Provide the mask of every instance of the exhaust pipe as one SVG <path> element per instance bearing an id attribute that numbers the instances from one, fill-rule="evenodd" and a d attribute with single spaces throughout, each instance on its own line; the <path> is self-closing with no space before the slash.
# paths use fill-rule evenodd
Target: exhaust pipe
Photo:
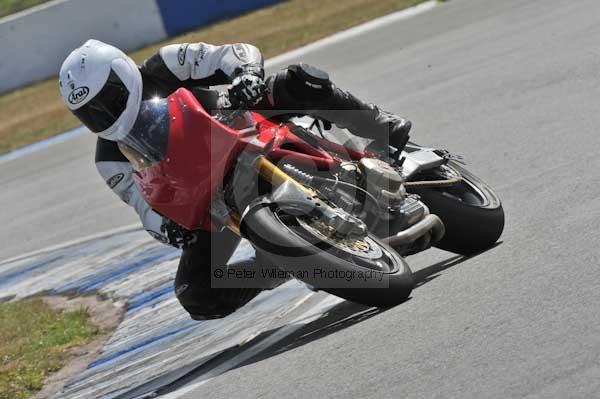
<path id="1" fill-rule="evenodd" d="M 441 219 L 437 215 L 429 214 L 422 219 L 421 221 L 410 227 L 392 236 L 386 238 L 381 241 L 393 247 L 408 245 L 413 243 L 418 239 L 431 231 L 431 242 L 434 243 L 440 241 L 443 237 L 445 233 L 445 227 Z"/>

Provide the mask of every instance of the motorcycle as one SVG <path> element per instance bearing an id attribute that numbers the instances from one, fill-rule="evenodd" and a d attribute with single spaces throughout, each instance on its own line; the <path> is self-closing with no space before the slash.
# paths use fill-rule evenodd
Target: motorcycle
<path id="1" fill-rule="evenodd" d="M 327 121 L 293 115 L 275 117 L 242 109 L 210 115 L 189 89 L 181 88 L 168 98 L 143 101 L 139 118 L 131 132 L 119 146 L 135 169 L 134 179 L 145 199 L 154 210 L 186 228 L 218 231 L 227 228 L 250 241 L 254 248 L 281 271 L 301 280 L 316 290 L 323 290 L 351 301 L 377 307 L 393 306 L 407 299 L 414 286 L 413 276 L 405 257 L 433 246 L 464 255 L 484 250 L 494 245 L 504 229 L 504 214 L 500 200 L 491 188 L 465 168 L 458 158 L 445 151 L 409 143 L 401 152 L 391 147 L 382 153 L 368 148 L 353 148 L 326 135 L 331 126 Z"/>

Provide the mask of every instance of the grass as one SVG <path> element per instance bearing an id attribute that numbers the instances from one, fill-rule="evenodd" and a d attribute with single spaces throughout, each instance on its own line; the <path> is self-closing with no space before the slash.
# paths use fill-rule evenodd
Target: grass
<path id="1" fill-rule="evenodd" d="M 69 312 L 51 309 L 40 299 L 27 300 L 29 301 L 0 303 L 0 399 L 23 399 L 28 398 L 42 388 L 45 378 L 48 374 L 59 370 L 70 357 L 68 350 L 73 347 L 85 344 L 102 331 L 89 323 L 89 315 L 85 309 Z"/>
<path id="2" fill-rule="evenodd" d="M 270 7 L 261 9 L 233 19 L 220 22 L 142 49 L 131 54 L 137 62 L 141 62 L 167 43 L 190 42 L 201 41 L 216 44 L 242 42 L 251 43 L 259 47 L 267 58 L 301 46 L 339 31 L 367 21 L 420 3 L 425 0 L 290 0 Z M 76 127 L 80 124 L 77 119 L 68 112 L 59 95 L 57 79 L 50 79 L 0 96 L 0 154 Z"/>
<path id="3" fill-rule="evenodd" d="M 0 0 L 0 17 L 1 17 L 23 10 L 42 3 L 49 1 L 50 0 Z"/>

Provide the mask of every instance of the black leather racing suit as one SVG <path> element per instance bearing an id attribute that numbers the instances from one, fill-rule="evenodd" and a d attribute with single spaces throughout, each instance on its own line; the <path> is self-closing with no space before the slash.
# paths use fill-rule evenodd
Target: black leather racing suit
<path id="1" fill-rule="evenodd" d="M 97 142 L 95 161 L 98 171 L 112 190 L 126 203 L 133 207 L 139 216 L 145 229 L 155 238 L 163 242 L 183 249 L 175 283 L 175 292 L 180 302 L 193 318 L 210 318 L 224 316 L 253 298 L 261 290 L 210 288 L 211 265 L 221 266 L 226 263 L 239 243 L 239 238 L 229 231 L 215 233 L 200 231 L 189 232 L 164 218 L 150 208 L 133 182 L 132 167 L 114 142 L 99 138 Z M 403 146 L 408 138 L 410 122 L 385 112 L 373 105 L 364 103 L 349 93 L 341 90 L 331 83 L 327 74 L 315 68 L 302 64 L 291 66 L 267 78 L 268 95 L 254 108 L 267 111 L 288 110 L 298 111 L 328 120 L 360 136 L 388 142 L 397 147 Z M 228 84 L 237 76 L 243 73 L 251 73 L 264 78 L 262 55 L 256 47 L 248 44 L 239 44 L 216 46 L 204 43 L 168 45 L 162 48 L 139 67 L 143 78 L 143 101 L 155 97 L 166 97 L 181 87 L 192 89 Z M 229 103 L 227 96 L 204 90 L 198 95 L 205 108 L 213 110 L 226 107 Z"/>

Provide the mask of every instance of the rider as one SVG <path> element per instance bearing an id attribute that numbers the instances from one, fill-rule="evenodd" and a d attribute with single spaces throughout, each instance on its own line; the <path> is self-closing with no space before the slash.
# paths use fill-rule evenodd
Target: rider
<path id="1" fill-rule="evenodd" d="M 248 44 L 232 44 L 217 46 L 204 43 L 166 45 L 139 66 L 119 49 L 96 40 L 89 40 L 82 46 L 74 50 L 64 61 L 59 74 L 60 91 L 67 107 L 87 127 L 98 136 L 95 159 L 97 169 L 108 185 L 123 201 L 133 207 L 139 216 L 145 229 L 155 238 L 183 250 L 176 277 L 175 290 L 178 300 L 194 319 L 221 317 L 232 312 L 255 296 L 261 290 L 210 288 L 210 265 L 225 265 L 239 242 L 239 238 L 227 230 L 217 233 L 188 230 L 163 217 L 150 208 L 133 182 L 132 167 L 127 159 L 120 151 L 117 142 L 125 137 L 135 124 L 142 101 L 157 97 L 166 97 L 181 87 L 192 89 L 229 84 L 228 93 L 200 90 L 197 95 L 205 107 L 210 110 L 226 109 L 237 103 L 244 103 L 258 110 L 300 110 L 306 114 L 327 120 L 359 136 L 369 138 L 382 145 L 386 143 L 401 149 L 407 141 L 411 123 L 362 101 L 332 84 L 326 72 L 304 64 L 293 65 L 264 80 L 263 57 L 257 48 Z"/>

